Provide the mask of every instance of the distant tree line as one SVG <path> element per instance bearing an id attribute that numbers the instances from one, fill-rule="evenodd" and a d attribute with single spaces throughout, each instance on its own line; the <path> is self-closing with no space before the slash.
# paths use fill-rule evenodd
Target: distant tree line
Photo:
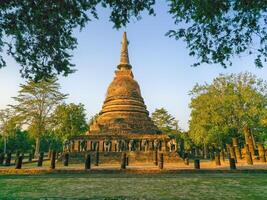
<path id="1" fill-rule="evenodd" d="M 84 105 L 80 104 L 67 104 L 63 102 L 67 97 L 67 95 L 60 93 L 60 85 L 58 84 L 56 79 L 50 79 L 48 80 L 43 80 L 38 82 L 30 81 L 20 86 L 20 89 L 17 97 L 14 97 L 15 102 L 13 105 L 9 105 L 8 108 L 0 111 L 0 130 L 1 136 L 0 141 L 1 149 L 12 151 L 18 150 L 27 151 L 34 150 L 36 156 L 39 154 L 40 150 L 45 151 L 49 149 L 55 149 L 59 150 L 62 148 L 62 144 L 64 140 L 72 136 L 84 134 L 88 128 L 86 120 L 86 115 Z"/>
<path id="2" fill-rule="evenodd" d="M 190 92 L 191 100 L 190 104 L 191 112 L 188 131 L 184 131 L 179 127 L 178 122 L 165 108 L 158 108 L 152 113 L 151 117 L 155 124 L 163 134 L 167 134 L 170 138 L 176 139 L 181 151 L 191 151 L 196 148 L 201 149 L 224 149 L 227 144 L 231 143 L 232 138 L 238 138 L 239 146 L 248 143 L 248 138 L 252 138 L 254 143 L 259 143 L 264 144 L 267 140 L 267 83 L 261 79 L 250 73 L 241 73 L 239 74 L 221 75 L 215 78 L 212 83 L 196 84 Z M 94 115 L 87 123 L 85 110 L 82 104 L 64 103 L 67 95 L 60 93 L 60 87 L 56 79 L 50 79 L 37 82 L 29 81 L 25 84 L 21 85 L 18 96 L 14 97 L 15 103 L 0 111 L 0 150 L 17 151 L 35 151 L 35 155 L 38 155 L 40 151 L 47 151 L 51 149 L 61 150 L 63 145 L 64 140 L 77 135 L 83 135 L 89 128 L 90 124 L 97 120 L 98 114 Z"/>

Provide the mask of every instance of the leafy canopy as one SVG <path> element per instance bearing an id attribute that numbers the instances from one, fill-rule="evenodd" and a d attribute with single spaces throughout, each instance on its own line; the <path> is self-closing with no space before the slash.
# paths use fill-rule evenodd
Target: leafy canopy
<path id="1" fill-rule="evenodd" d="M 22 67 L 20 70 L 22 77 L 38 80 L 45 78 L 50 78 L 59 74 L 66 76 L 74 71 L 71 61 L 72 54 L 71 51 L 77 47 L 77 40 L 73 35 L 73 31 L 76 27 L 82 29 L 86 23 L 94 18 L 98 18 L 96 10 L 96 6 L 109 7 L 111 11 L 110 19 L 114 24 L 115 29 L 126 25 L 132 16 L 139 18 L 140 11 L 147 10 L 153 14 L 152 6 L 155 0 L 137 1 L 128 0 L 124 1 L 96 0 L 62 0 L 58 1 L 52 0 L 5 0 L 0 2 L 0 53 L 7 49 L 7 54 L 11 55 Z M 6 65 L 2 55 L 0 54 L 0 68 Z"/>
<path id="2" fill-rule="evenodd" d="M 169 114 L 167 110 L 163 108 L 158 108 L 160 109 L 154 109 L 156 110 L 152 113 L 151 118 L 154 123 L 163 133 L 170 134 L 177 133 L 178 129 L 179 131 L 178 125 L 178 121 L 170 114 Z"/>
<path id="3" fill-rule="evenodd" d="M 52 125 L 53 132 L 62 140 L 67 139 L 72 136 L 86 134 L 84 133 L 88 130 L 88 126 L 86 120 L 86 116 L 85 109 L 83 104 L 76 104 L 73 103 L 69 104 L 64 104 L 58 105 L 53 114 L 52 117 L 53 122 Z"/>
<path id="4" fill-rule="evenodd" d="M 191 118 L 189 122 L 189 135 L 195 144 L 212 144 L 218 146 L 222 146 L 226 143 L 230 142 L 231 137 L 237 137 L 244 138 L 244 128 L 251 128 L 257 140 L 262 133 L 266 135 L 267 125 L 266 121 L 267 115 L 267 84 L 250 73 L 239 73 L 241 74 L 221 75 L 214 79 L 211 84 L 197 85 L 192 89 L 191 94 L 192 97 L 190 105 L 191 110 Z"/>
<path id="5" fill-rule="evenodd" d="M 231 61 L 234 55 L 255 54 L 255 65 L 258 67 L 263 67 L 263 63 L 267 61 L 267 0 L 182 0 L 168 0 L 170 8 L 169 12 L 174 16 L 175 24 L 179 27 L 175 30 L 171 30 L 166 34 L 172 37 L 183 40 L 187 43 L 187 47 L 190 51 L 189 55 L 196 56 L 199 60 L 199 62 L 194 64 L 194 66 L 200 65 L 202 63 L 210 64 L 215 63 L 221 64 L 225 68 L 233 63 Z"/>
<path id="6" fill-rule="evenodd" d="M 0 110 L 0 134 L 3 138 L 7 138 L 13 136 L 20 127 L 20 125 L 21 124 L 17 123 L 17 119 L 13 110 L 9 108 L 4 109 Z"/>
<path id="7" fill-rule="evenodd" d="M 57 82 L 56 78 L 45 81 L 47 80 L 38 81 L 40 82 L 29 81 L 25 84 L 20 85 L 20 88 L 18 96 L 13 98 L 16 102 L 16 104 L 11 106 L 14 110 L 17 116 L 18 122 L 27 126 L 29 131 L 36 140 L 36 156 L 39 152 L 40 146 L 40 139 L 43 134 L 47 133 L 49 126 L 52 122 L 51 118 L 52 114 L 58 105 L 62 103 L 62 102 L 68 95 L 60 93 L 60 86 Z"/>
<path id="8" fill-rule="evenodd" d="M 2 0 L 0 4 L 0 68 L 6 65 L 3 55 L 4 50 L 15 59 L 22 67 L 20 70 L 22 77 L 39 80 L 61 74 L 65 76 L 75 71 L 73 63 L 71 63 L 72 51 L 77 45 L 77 40 L 73 34 L 74 29 L 82 29 L 89 20 L 98 19 L 97 8 L 101 7 L 110 11 L 110 21 L 114 24 L 114 28 L 121 28 L 129 23 L 131 18 L 140 19 L 142 11 L 147 11 L 150 16 L 155 14 L 153 7 L 157 1 L 154 0 L 62 0 L 58 1 L 50 0 Z M 181 39 L 185 41 L 189 50 L 189 55 L 196 56 L 199 61 L 193 65 L 197 66 L 202 63 L 218 63 L 225 67 L 231 65 L 231 60 L 234 55 L 255 54 L 255 65 L 262 68 L 267 56 L 267 11 L 267 0 L 261 0 L 178 0 L 165 0 L 169 8 L 169 13 L 173 16 L 174 22 L 177 28 L 169 31 L 167 35 L 176 39 Z"/>

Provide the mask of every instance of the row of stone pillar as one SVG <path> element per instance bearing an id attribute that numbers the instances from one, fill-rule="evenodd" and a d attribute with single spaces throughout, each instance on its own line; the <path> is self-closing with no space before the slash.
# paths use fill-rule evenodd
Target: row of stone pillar
<path id="1" fill-rule="evenodd" d="M 21 169 L 23 164 L 24 154 L 17 153 L 15 161 L 15 169 Z M 1 155 L 0 160 L 0 164 L 5 164 L 6 167 L 11 165 L 11 153 L 7 153 L 6 159 L 5 156 Z M 56 168 L 55 167 L 55 163 L 58 156 L 58 154 L 54 151 L 52 151 L 51 153 L 50 162 L 51 160 L 50 167 L 52 169 Z M 45 153 L 41 152 L 38 157 L 37 162 L 37 167 L 41 167 L 43 166 L 44 154 Z M 32 158 L 33 158 L 32 154 L 30 153 L 28 158 L 28 162 L 32 162 Z M 5 163 L 3 161 L 5 158 Z"/>
<path id="2" fill-rule="evenodd" d="M 228 145 L 228 152 L 230 156 L 230 158 L 232 158 L 236 160 L 236 162 L 243 159 L 243 157 L 241 153 L 241 151 L 237 145 L 233 145 L 235 146 Z M 255 155 L 255 151 L 251 152 L 251 149 L 249 145 L 247 143 L 244 148 L 245 158 L 248 164 L 253 164 L 253 158 Z M 258 157 L 260 162 L 266 162 L 266 153 L 263 145 L 262 144 L 258 144 Z"/>
<path id="3" fill-rule="evenodd" d="M 12 159 L 12 155 L 9 151 L 9 153 L 0 153 L 0 165 L 10 166 L 11 164 Z M 24 159 L 24 155 L 22 152 L 22 155 L 19 151 L 18 153 L 17 151 L 15 159 L 15 164 L 16 162 L 16 161 L 19 157 L 20 155 L 22 160 Z M 33 156 L 32 152 L 31 154 L 30 152 L 28 155 L 28 162 L 32 162 Z"/>

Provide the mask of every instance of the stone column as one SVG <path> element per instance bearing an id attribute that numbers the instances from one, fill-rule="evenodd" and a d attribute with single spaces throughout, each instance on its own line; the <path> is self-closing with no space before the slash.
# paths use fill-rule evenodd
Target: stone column
<path id="1" fill-rule="evenodd" d="M 261 162 L 266 162 L 265 151 L 264 146 L 262 144 L 258 144 L 258 148 L 259 158 Z"/>
<path id="2" fill-rule="evenodd" d="M 229 160 L 230 168 L 231 170 L 235 170 L 236 168 L 236 166 L 235 159 L 231 158 Z"/>
<path id="3" fill-rule="evenodd" d="M 21 155 L 19 155 L 16 160 L 15 165 L 15 169 L 21 169 L 22 165 L 23 156 Z"/>
<path id="4" fill-rule="evenodd" d="M 232 138 L 232 141 L 234 150 L 236 157 L 237 160 L 241 160 L 242 158 L 241 152 L 238 145 L 238 141 L 237 138 Z"/>
<path id="5" fill-rule="evenodd" d="M 245 148 L 246 148 L 246 158 L 247 164 L 252 165 L 253 165 L 253 162 L 251 152 L 250 153 L 249 149 L 250 151 L 249 146 L 248 143 Z"/>
<path id="6" fill-rule="evenodd" d="M 126 153 L 124 152 L 122 153 L 121 162 L 121 169 L 126 169 Z"/>
<path id="7" fill-rule="evenodd" d="M 55 169 L 56 153 L 57 152 L 53 151 L 52 154 L 50 166 L 50 169 Z"/>
<path id="8" fill-rule="evenodd" d="M 85 162 L 85 170 L 87 170 L 91 169 L 91 155 L 89 154 L 87 154 Z"/>
<path id="9" fill-rule="evenodd" d="M 196 169 L 200 169 L 200 160 L 199 159 L 195 159 L 194 162 L 194 168 Z"/>
<path id="10" fill-rule="evenodd" d="M 255 151 L 254 147 L 252 134 L 250 129 L 247 127 L 244 128 L 245 136 L 245 141 L 249 148 L 249 153 L 250 151 L 252 157 L 253 156 L 255 155 Z"/>

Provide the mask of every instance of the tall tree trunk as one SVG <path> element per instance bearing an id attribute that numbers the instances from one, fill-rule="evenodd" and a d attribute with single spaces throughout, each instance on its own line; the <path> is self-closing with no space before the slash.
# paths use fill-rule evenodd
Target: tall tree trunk
<path id="1" fill-rule="evenodd" d="M 40 137 L 38 137 L 36 138 L 35 151 L 35 157 L 37 158 L 39 156 L 40 150 Z"/>

